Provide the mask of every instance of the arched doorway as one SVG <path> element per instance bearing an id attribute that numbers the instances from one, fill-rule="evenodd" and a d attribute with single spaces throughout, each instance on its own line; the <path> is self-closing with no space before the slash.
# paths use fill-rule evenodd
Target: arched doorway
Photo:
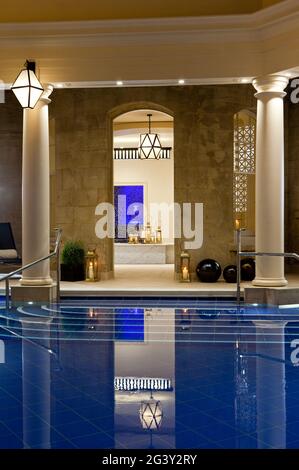
<path id="1" fill-rule="evenodd" d="M 116 277 L 125 270 L 127 277 L 144 275 L 147 279 L 156 278 L 159 274 L 174 272 L 174 221 L 173 217 L 174 191 L 174 170 L 173 116 L 160 110 L 144 107 L 119 114 L 113 121 L 113 193 L 115 212 L 114 269 Z M 149 132 L 149 118 L 151 122 L 151 133 L 158 135 L 161 146 L 158 159 L 153 153 L 149 158 L 145 158 L 140 151 L 141 136 Z"/>

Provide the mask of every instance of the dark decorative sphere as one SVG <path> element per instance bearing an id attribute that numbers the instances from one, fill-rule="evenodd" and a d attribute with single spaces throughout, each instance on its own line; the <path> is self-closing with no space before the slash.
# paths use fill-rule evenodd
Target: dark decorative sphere
<path id="1" fill-rule="evenodd" d="M 241 260 L 241 280 L 246 281 L 252 281 L 255 277 L 255 260 L 252 258 L 245 258 Z"/>
<path id="2" fill-rule="evenodd" d="M 196 272 L 198 277 L 201 282 L 208 282 L 212 283 L 213 282 L 217 282 L 221 274 L 221 268 L 220 264 L 216 261 L 212 259 L 204 259 L 197 265 Z"/>
<path id="3" fill-rule="evenodd" d="M 223 271 L 223 277 L 227 283 L 236 283 L 237 279 L 237 266 L 235 265 L 229 265 L 225 267 Z"/>

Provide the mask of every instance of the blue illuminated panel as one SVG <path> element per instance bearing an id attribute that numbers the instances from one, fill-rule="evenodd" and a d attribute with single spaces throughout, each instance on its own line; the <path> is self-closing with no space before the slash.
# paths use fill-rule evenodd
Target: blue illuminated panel
<path id="1" fill-rule="evenodd" d="M 144 342 L 144 309 L 136 308 L 116 308 L 115 311 L 115 339 L 119 341 Z"/>
<path id="2" fill-rule="evenodd" d="M 114 188 L 115 223 L 115 241 L 120 242 L 126 242 L 128 237 L 128 232 L 132 231 L 135 227 L 138 231 L 144 224 L 143 210 L 144 198 L 144 185 L 115 185 Z"/>

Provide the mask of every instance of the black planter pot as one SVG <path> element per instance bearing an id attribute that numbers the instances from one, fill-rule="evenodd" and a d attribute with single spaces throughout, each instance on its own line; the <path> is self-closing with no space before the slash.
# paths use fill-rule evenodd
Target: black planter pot
<path id="1" fill-rule="evenodd" d="M 61 281 L 66 281 L 73 282 L 85 280 L 85 268 L 84 264 L 80 265 L 73 265 L 75 266 L 69 265 L 61 264 Z"/>

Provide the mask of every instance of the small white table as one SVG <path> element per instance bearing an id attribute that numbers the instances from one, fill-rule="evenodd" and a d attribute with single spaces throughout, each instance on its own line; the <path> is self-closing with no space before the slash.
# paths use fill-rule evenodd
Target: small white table
<path id="1" fill-rule="evenodd" d="M 174 245 L 168 244 L 143 244 L 115 243 L 114 260 L 116 264 L 172 264 L 174 261 Z"/>

